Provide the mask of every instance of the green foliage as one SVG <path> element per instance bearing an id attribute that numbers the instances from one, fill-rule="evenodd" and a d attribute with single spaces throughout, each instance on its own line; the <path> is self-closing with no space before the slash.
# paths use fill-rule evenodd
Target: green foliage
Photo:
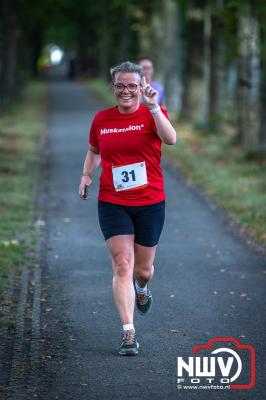
<path id="1" fill-rule="evenodd" d="M 104 102 L 109 106 L 111 107 L 115 105 L 115 101 L 112 92 L 111 84 L 101 79 L 92 79 L 88 81 L 88 86 L 91 91 L 97 96 L 101 98 L 101 99 L 104 98 Z"/>
<path id="2" fill-rule="evenodd" d="M 244 152 L 238 147 L 232 145 L 230 136 L 226 135 L 220 136 L 214 135 L 202 136 L 189 125 L 178 123 L 177 130 L 181 136 L 176 146 L 165 146 L 165 151 L 168 156 L 174 160 L 176 164 L 183 172 L 190 181 L 200 185 L 211 195 L 215 198 L 220 205 L 251 235 L 262 244 L 266 244 L 266 187 L 265 183 L 266 165 L 265 161 L 247 160 Z"/>
<path id="3" fill-rule="evenodd" d="M 42 120 L 41 109 L 43 112 L 43 104 L 45 93 L 44 86 L 38 83 L 28 85 L 21 97 L 19 104 L 15 104 L 8 112 L 3 113 L 0 117 L 0 124 L 1 128 L 0 133 L 0 296 L 1 298 L 3 288 L 8 283 L 7 276 L 13 268 L 18 268 L 24 265 L 29 265 L 30 261 L 24 252 L 28 250 L 33 239 L 32 232 L 32 227 L 30 224 L 30 216 L 32 215 L 34 203 L 34 184 L 37 178 L 39 157 L 38 148 L 38 139 L 45 128 Z"/>

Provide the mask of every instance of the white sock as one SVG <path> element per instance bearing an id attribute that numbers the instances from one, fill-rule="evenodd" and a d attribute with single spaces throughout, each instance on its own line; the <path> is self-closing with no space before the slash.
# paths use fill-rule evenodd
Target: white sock
<path id="1" fill-rule="evenodd" d="M 133 323 L 131 324 L 123 324 L 123 331 L 132 330 L 136 330 L 134 328 L 134 324 Z"/>
<path id="2" fill-rule="evenodd" d="M 143 287 L 139 287 L 137 280 L 135 280 L 135 285 L 137 293 L 141 294 L 145 294 L 147 290 L 147 285 L 144 286 L 146 287 L 141 288 Z"/>

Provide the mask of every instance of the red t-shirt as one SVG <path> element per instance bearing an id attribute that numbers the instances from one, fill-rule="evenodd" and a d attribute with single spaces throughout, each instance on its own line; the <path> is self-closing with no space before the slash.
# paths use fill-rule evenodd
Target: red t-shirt
<path id="1" fill-rule="evenodd" d="M 91 126 L 90 133 L 89 143 L 100 151 L 101 159 L 101 164 L 102 170 L 100 180 L 99 200 L 124 205 L 129 205 L 133 206 L 153 204 L 165 200 L 163 177 L 160 163 L 161 159 L 161 146 L 162 142 L 156 132 L 156 126 L 152 115 L 145 105 L 141 104 L 135 112 L 128 114 L 124 114 L 119 112 L 117 107 L 115 107 L 98 112 L 94 118 Z M 113 167 L 132 165 L 136 163 L 145 164 L 146 168 L 147 183 L 139 187 L 116 191 L 113 178 Z M 130 179 L 134 175 L 129 167 Z M 168 117 L 166 109 L 162 111 Z"/>

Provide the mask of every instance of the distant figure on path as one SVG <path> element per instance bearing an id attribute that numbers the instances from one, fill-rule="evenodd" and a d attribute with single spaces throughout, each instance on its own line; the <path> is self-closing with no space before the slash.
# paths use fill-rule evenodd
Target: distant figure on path
<path id="1" fill-rule="evenodd" d="M 158 94 L 158 103 L 160 106 L 165 108 L 165 93 L 164 86 L 160 83 L 156 81 L 153 80 L 154 72 L 154 68 L 153 61 L 149 58 L 148 57 L 144 57 L 139 60 L 139 65 L 141 65 L 143 69 L 145 78 L 147 83 L 150 84 L 153 89 L 157 90 Z"/>
<path id="2" fill-rule="evenodd" d="M 77 58 L 74 53 L 70 53 L 70 54 L 68 58 L 68 67 L 67 76 L 69 80 L 74 80 L 76 78 L 77 68 Z"/>
<path id="3" fill-rule="evenodd" d="M 86 189 L 92 184 L 93 173 L 100 163 L 102 167 L 98 200 L 98 213 L 100 226 L 112 258 L 113 276 L 113 293 L 123 327 L 123 338 L 118 353 L 122 355 L 137 355 L 139 346 L 136 337 L 133 319 L 135 303 L 138 310 L 143 316 L 151 312 L 152 300 L 152 294 L 147 284 L 152 277 L 154 272 L 153 264 L 160 235 L 163 227 L 165 215 L 165 196 L 162 171 L 160 163 L 161 159 L 161 143 L 172 145 L 176 143 L 176 132 L 168 119 L 166 110 L 162 111 L 158 103 L 158 92 L 146 83 L 142 67 L 127 61 L 110 69 L 112 79 L 113 93 L 118 105 L 114 107 L 103 110 L 97 113 L 93 120 L 90 131 L 89 148 L 84 163 L 79 190 L 79 194 L 82 199 L 87 199 Z M 144 104 L 140 104 L 141 95 Z"/>

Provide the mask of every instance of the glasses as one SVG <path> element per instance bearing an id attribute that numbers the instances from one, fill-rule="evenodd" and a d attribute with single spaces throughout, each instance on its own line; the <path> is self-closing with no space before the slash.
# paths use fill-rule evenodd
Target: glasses
<path id="1" fill-rule="evenodd" d="M 113 84 L 114 88 L 119 92 L 122 92 L 127 88 L 128 91 L 131 92 L 135 92 L 137 89 L 139 85 L 134 83 L 130 83 L 127 85 L 122 84 L 118 83 L 119 84 Z"/>

